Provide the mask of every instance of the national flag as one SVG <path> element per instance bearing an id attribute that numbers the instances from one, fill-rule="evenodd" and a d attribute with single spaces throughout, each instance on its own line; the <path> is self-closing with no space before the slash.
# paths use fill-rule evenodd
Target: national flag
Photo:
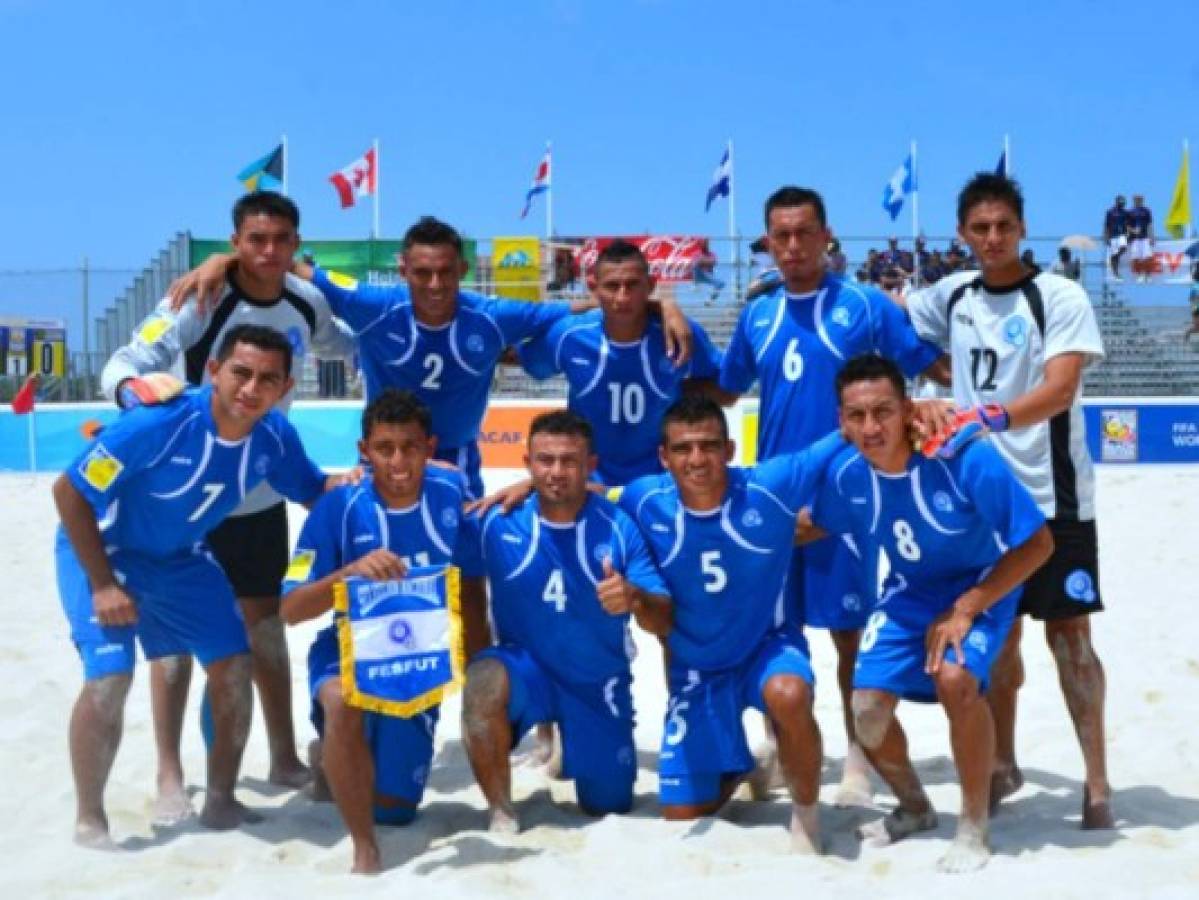
<path id="1" fill-rule="evenodd" d="M 915 192 L 917 187 L 913 156 L 909 154 L 902 165 L 894 172 L 889 181 L 884 187 L 882 201 L 883 208 L 888 212 L 892 220 L 897 218 L 907 197 Z"/>
<path id="2" fill-rule="evenodd" d="M 284 149 L 281 143 L 269 153 L 244 168 L 237 176 L 248 191 L 253 192 L 263 190 L 278 190 L 282 188 L 283 180 L 283 161 Z"/>
<path id="3" fill-rule="evenodd" d="M 713 173 L 713 180 L 708 190 L 705 207 L 705 212 L 709 211 L 712 204 L 717 197 L 730 197 L 732 172 L 730 148 L 727 146 L 718 166 Z"/>
<path id="4" fill-rule="evenodd" d="M 1171 201 L 1165 220 L 1165 226 L 1171 236 L 1177 239 L 1184 238 L 1191 220 L 1189 180 L 1189 154 L 1184 146 L 1184 154 Z"/>
<path id="5" fill-rule="evenodd" d="M 22 386 L 12 399 L 11 406 L 14 413 L 20 415 L 33 412 L 36 398 L 36 388 L 39 376 L 34 374 L 29 376 Z"/>
<path id="6" fill-rule="evenodd" d="M 377 189 L 378 170 L 375 150 L 373 147 L 352 163 L 328 177 L 338 194 L 342 209 L 355 206 L 356 198 L 374 194 Z"/>
<path id="7" fill-rule="evenodd" d="M 527 192 L 525 204 L 520 217 L 525 218 L 529 211 L 534 197 L 549 190 L 551 186 L 551 154 L 548 147 L 538 166 L 531 186 Z"/>
<path id="8" fill-rule="evenodd" d="M 1006 148 L 1001 154 L 997 165 L 995 169 L 995 174 L 1005 178 L 1009 176 L 1008 167 L 1007 152 Z"/>

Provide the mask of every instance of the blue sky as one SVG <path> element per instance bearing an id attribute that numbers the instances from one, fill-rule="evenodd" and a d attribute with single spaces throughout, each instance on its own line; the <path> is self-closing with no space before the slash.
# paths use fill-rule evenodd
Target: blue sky
<path id="1" fill-rule="evenodd" d="M 676 2 L 671 0 L 389 3 L 348 0 L 339 3 L 134 2 L 95 3 L 0 0 L 0 82 L 7 86 L 0 163 L 7 175 L 0 224 L 0 271 L 69 267 L 85 255 L 99 268 L 140 268 L 178 229 L 213 237 L 229 233 L 228 209 L 240 192 L 234 173 L 288 134 L 291 188 L 308 238 L 366 237 L 370 207 L 342 212 L 325 178 L 380 138 L 383 232 L 394 237 L 419 213 L 439 214 L 473 236 L 532 233 L 544 227 L 540 206 L 523 225 L 517 213 L 546 138 L 555 142 L 555 230 L 563 234 L 659 231 L 722 234 L 727 228 L 724 206 L 703 214 L 704 194 L 727 137 L 735 140 L 738 226 L 744 235 L 758 232 L 764 196 L 783 182 L 809 184 L 825 193 L 833 226 L 842 235 L 906 234 L 907 212 L 893 226 L 880 206 L 881 189 L 915 137 L 919 144 L 921 227 L 930 235 L 951 231 L 955 191 L 973 170 L 994 167 L 1005 132 L 1011 135 L 1015 174 L 1025 185 L 1031 234 L 1094 233 L 1113 193 L 1143 191 L 1160 222 L 1176 177 L 1183 138 L 1199 139 L 1199 55 L 1194 52 L 1194 2 L 1157 2 L 1145 16 L 1110 2 L 1012 2 L 986 14 L 977 3 Z M 0 315 L 33 311 L 0 275 Z"/>

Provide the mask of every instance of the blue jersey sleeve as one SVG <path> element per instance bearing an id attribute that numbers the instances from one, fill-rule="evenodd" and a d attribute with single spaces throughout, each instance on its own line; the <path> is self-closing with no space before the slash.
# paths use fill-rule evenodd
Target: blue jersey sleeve
<path id="1" fill-rule="evenodd" d="M 647 593 L 666 596 L 669 591 L 651 556 L 639 529 L 628 516 L 620 515 L 617 521 L 617 525 L 623 540 L 626 557 L 620 570 L 626 580 Z"/>
<path id="2" fill-rule="evenodd" d="M 693 351 L 690 367 L 689 377 L 700 379 L 716 379 L 720 377 L 724 355 L 714 344 L 704 328 L 693 320 L 689 319 L 693 337 Z"/>
<path id="3" fill-rule="evenodd" d="M 742 310 L 728 348 L 725 353 L 720 367 L 719 385 L 722 389 L 734 393 L 744 393 L 752 386 L 757 377 L 757 368 L 754 348 L 747 333 L 752 305 L 748 305 Z"/>
<path id="4" fill-rule="evenodd" d="M 832 534 L 852 534 L 854 530 L 854 522 L 848 511 L 847 498 L 840 492 L 832 479 L 826 478 L 818 487 L 811 505 L 811 517 L 814 524 Z"/>
<path id="5" fill-rule="evenodd" d="M 66 468 L 65 474 L 75 488 L 96 508 L 104 508 L 128 479 L 146 467 L 162 449 L 162 430 L 165 424 L 174 419 L 186 400 L 182 398 L 168 405 L 139 407 L 124 413 L 114 422 L 106 427 L 96 440 Z"/>
<path id="6" fill-rule="evenodd" d="M 463 570 L 463 574 L 472 576 L 486 574 L 482 542 L 483 518 L 476 512 L 468 515 L 464 514 L 460 520 L 454 554 L 455 563 Z"/>
<path id="7" fill-rule="evenodd" d="M 561 372 L 559 361 L 559 347 L 571 323 L 570 317 L 564 317 L 556 322 L 547 330 L 520 344 L 517 349 L 522 366 L 528 374 L 537 379 L 546 379 Z"/>
<path id="8" fill-rule="evenodd" d="M 866 290 L 872 308 L 873 336 L 876 351 L 883 356 L 894 361 L 907 377 L 912 377 L 921 373 L 936 361 L 941 355 L 941 350 L 935 345 L 920 338 L 902 308 L 875 288 Z"/>
<path id="9" fill-rule="evenodd" d="M 326 475 L 308 456 L 293 425 L 282 415 L 278 413 L 276 421 L 283 450 L 271 471 L 267 473 L 267 480 L 274 489 L 288 499 L 301 504 L 310 503 L 325 491 Z"/>
<path id="10" fill-rule="evenodd" d="M 803 507 L 811 505 L 830 462 L 846 448 L 846 444 L 838 431 L 833 431 L 803 451 L 783 454 L 758 464 L 754 469 L 753 482 L 769 492 L 795 515 Z"/>
<path id="11" fill-rule="evenodd" d="M 345 321 L 358 334 L 379 320 L 397 303 L 408 299 L 407 288 L 402 285 L 370 285 L 336 272 L 328 272 L 318 267 L 314 269 L 312 282 L 326 298 L 333 313 Z"/>
<path id="12" fill-rule="evenodd" d="M 348 562 L 342 558 L 339 534 L 347 497 L 347 491 L 339 489 L 326 494 L 319 499 L 306 518 L 282 584 L 282 594 L 286 594 L 305 584 L 316 582 L 342 568 Z"/>
<path id="13" fill-rule="evenodd" d="M 974 441 L 959 458 L 958 471 L 961 487 L 974 504 L 979 514 L 994 530 L 1010 549 L 1025 543 L 1045 523 L 1045 519 L 1029 492 L 1015 477 L 998 452 L 986 441 Z"/>
<path id="14" fill-rule="evenodd" d="M 531 302 L 508 300 L 491 300 L 487 309 L 493 317 L 500 330 L 506 345 L 516 345 L 528 339 L 542 335 L 554 324 L 570 315 L 570 304 L 558 302 Z"/>

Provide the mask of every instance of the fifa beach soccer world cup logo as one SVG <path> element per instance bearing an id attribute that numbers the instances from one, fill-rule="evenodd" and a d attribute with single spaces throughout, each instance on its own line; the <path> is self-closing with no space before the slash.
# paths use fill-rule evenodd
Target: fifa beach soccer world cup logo
<path id="1" fill-rule="evenodd" d="M 1124 409 L 1108 410 L 1100 411 L 1100 422 L 1101 462 L 1132 462 L 1137 460 L 1139 446 L 1138 411 L 1134 409 Z"/>

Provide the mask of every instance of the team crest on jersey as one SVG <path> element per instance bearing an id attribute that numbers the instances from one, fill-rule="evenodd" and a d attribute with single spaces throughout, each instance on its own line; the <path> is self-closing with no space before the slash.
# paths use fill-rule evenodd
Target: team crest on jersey
<path id="1" fill-rule="evenodd" d="M 78 471 L 85 481 L 92 487 L 101 492 L 106 491 L 113 483 L 123 469 L 123 464 L 101 444 L 97 443 L 83 460 Z"/>
<path id="2" fill-rule="evenodd" d="M 289 564 L 285 576 L 285 580 L 292 581 L 307 581 L 311 573 L 316 557 L 315 551 L 309 550 L 297 550 Z"/>
<path id="3" fill-rule="evenodd" d="M 952 500 L 946 492 L 942 491 L 936 491 L 933 496 L 933 505 L 936 510 L 943 512 L 953 512 L 953 507 Z"/>
<path id="4" fill-rule="evenodd" d="M 270 458 L 266 455 L 259 455 L 254 462 L 254 471 L 260 476 L 265 476 L 270 467 Z"/>
<path id="5" fill-rule="evenodd" d="M 138 333 L 139 339 L 147 344 L 154 344 L 168 330 L 173 320 L 161 315 L 154 315 L 147 319 L 141 327 Z"/>
<path id="6" fill-rule="evenodd" d="M 458 515 L 456 510 L 452 508 L 445 508 L 441 514 L 441 521 L 444 527 L 449 528 L 453 528 L 458 522 Z"/>
<path id="7" fill-rule="evenodd" d="M 1065 581 L 1065 591 L 1068 597 L 1079 602 L 1090 603 L 1096 602 L 1097 598 L 1093 581 L 1090 574 L 1085 569 L 1076 569 L 1069 574 Z"/>
<path id="8" fill-rule="evenodd" d="M 755 509 L 750 507 L 743 515 L 741 519 L 742 524 L 747 527 L 755 527 L 761 525 L 763 521 L 761 514 Z"/>
<path id="9" fill-rule="evenodd" d="M 830 319 L 833 323 L 841 327 L 848 327 L 850 323 L 849 313 L 848 310 L 842 307 L 838 307 L 831 312 Z"/>
<path id="10" fill-rule="evenodd" d="M 861 598 L 857 594 L 851 593 L 843 596 L 842 603 L 844 609 L 851 612 L 857 612 L 861 610 L 862 606 Z"/>
<path id="11" fill-rule="evenodd" d="M 978 630 L 972 630 L 968 635 L 966 639 L 966 644 L 981 654 L 987 653 L 988 641 L 986 634 Z"/>
<path id="12" fill-rule="evenodd" d="M 484 349 L 484 341 L 481 335 L 477 334 L 471 334 L 466 341 L 466 348 L 473 353 L 481 353 Z"/>
<path id="13" fill-rule="evenodd" d="M 353 291 L 357 289 L 358 285 L 358 281 L 352 277 L 336 271 L 327 271 L 326 275 L 329 281 L 334 285 L 348 291 Z"/>
<path id="14" fill-rule="evenodd" d="M 1021 316 L 1017 315 L 1013 315 L 1006 320 L 1003 327 L 1004 339 L 1010 344 L 1015 347 L 1023 347 L 1027 340 L 1028 328 L 1027 321 Z"/>
<path id="15" fill-rule="evenodd" d="M 604 543 L 598 543 L 593 550 L 593 556 L 596 561 L 602 563 L 604 559 L 611 558 L 612 556 L 612 549 L 610 544 Z"/>

